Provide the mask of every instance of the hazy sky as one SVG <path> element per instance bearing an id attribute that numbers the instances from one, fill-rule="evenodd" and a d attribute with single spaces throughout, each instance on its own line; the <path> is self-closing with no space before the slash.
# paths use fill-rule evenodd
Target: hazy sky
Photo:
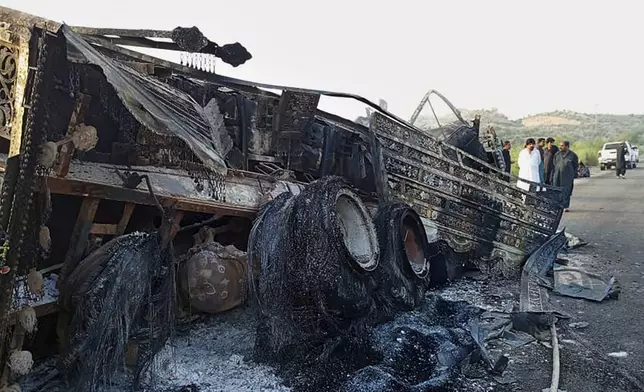
<path id="1" fill-rule="evenodd" d="M 172 29 L 177 26 L 197 26 L 212 40 L 221 44 L 239 41 L 252 53 L 253 59 L 236 69 L 219 62 L 218 73 L 255 81 L 357 93 L 373 100 L 385 99 L 394 113 L 407 119 L 425 92 L 432 88 L 441 91 L 458 107 L 477 108 L 495 107 L 512 117 L 558 109 L 566 109 L 589 112 L 643 113 L 644 63 L 642 57 L 644 30 L 642 19 L 644 5 L 637 1 L 584 1 L 562 0 L 517 1 L 485 0 L 459 1 L 399 0 L 395 1 L 337 0 L 309 1 L 302 0 L 176 1 L 144 1 L 2 0 L 1 5 L 71 24 L 98 27 Z M 351 105 L 335 98 L 324 106 L 348 117 L 364 114 L 363 105 Z"/>

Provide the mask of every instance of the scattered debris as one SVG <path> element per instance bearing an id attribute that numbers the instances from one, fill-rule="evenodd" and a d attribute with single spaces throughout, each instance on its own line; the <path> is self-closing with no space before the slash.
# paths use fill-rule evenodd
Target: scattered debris
<path id="1" fill-rule="evenodd" d="M 564 234 L 566 235 L 567 241 L 565 245 L 566 249 L 570 250 L 579 248 L 588 245 L 588 242 L 584 241 L 578 237 L 575 236 L 568 233 Z"/>
<path id="2" fill-rule="evenodd" d="M 568 324 L 568 327 L 576 329 L 583 329 L 588 327 L 590 323 L 586 322 L 576 322 Z"/>
<path id="3" fill-rule="evenodd" d="M 514 348 L 523 346 L 531 343 L 535 341 L 534 337 L 524 332 L 518 331 L 509 331 L 505 330 L 499 338 L 502 342 Z"/>
<path id="4" fill-rule="evenodd" d="M 548 281 L 547 277 L 548 272 L 552 269 L 558 254 L 566 242 L 565 229 L 554 235 L 532 254 L 530 256 L 524 265 L 521 277 L 521 286 L 519 308 L 520 312 L 551 313 L 553 310 L 550 304 L 548 290 L 553 286 Z"/>
<path id="5" fill-rule="evenodd" d="M 607 281 L 598 275 L 587 272 L 578 267 L 569 266 L 555 265 L 554 270 L 554 292 L 558 294 L 566 296 L 591 300 L 599 302 L 609 298 L 618 298 L 620 290 L 616 285 L 616 280 L 613 276 Z"/>
<path id="6" fill-rule="evenodd" d="M 282 379 L 275 374 L 275 369 L 268 366 L 258 364 L 248 359 L 252 357 L 255 338 L 255 317 L 253 309 L 241 307 L 215 316 L 202 316 L 194 323 L 178 326 L 176 336 L 170 339 L 158 354 L 142 382 L 140 391 L 171 392 L 185 391 L 196 392 L 289 392 L 291 388 L 284 386 Z M 38 364 L 31 375 L 22 381 L 22 392 L 69 392 L 68 388 L 61 376 L 56 372 L 55 358 Z M 130 390 L 128 379 L 123 377 L 112 378 L 110 385 L 103 386 L 100 392 L 121 392 Z"/>

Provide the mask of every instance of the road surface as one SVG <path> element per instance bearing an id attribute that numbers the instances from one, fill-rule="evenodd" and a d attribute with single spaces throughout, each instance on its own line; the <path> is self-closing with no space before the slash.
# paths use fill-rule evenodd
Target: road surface
<path id="1" fill-rule="evenodd" d="M 598 356 L 613 353 L 609 360 L 625 371 L 624 377 L 632 377 L 644 385 L 644 211 L 644 167 L 626 171 L 626 179 L 617 179 L 614 171 L 595 172 L 593 177 L 579 180 L 575 185 L 570 211 L 564 214 L 561 225 L 570 233 L 588 241 L 589 245 L 580 251 L 585 267 L 604 276 L 616 276 L 622 289 L 619 299 L 597 303 L 552 295 L 552 300 L 578 321 L 586 321 L 590 325 L 578 333 L 593 347 Z M 576 390 L 570 385 L 568 391 Z"/>

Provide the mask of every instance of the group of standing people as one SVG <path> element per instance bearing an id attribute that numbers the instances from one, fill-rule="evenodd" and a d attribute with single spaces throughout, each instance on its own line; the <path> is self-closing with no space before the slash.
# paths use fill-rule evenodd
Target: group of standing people
<path id="1" fill-rule="evenodd" d="M 569 211 L 570 200 L 574 184 L 574 179 L 577 175 L 579 164 L 578 156 L 571 150 L 569 141 L 563 141 L 556 147 L 554 138 L 540 138 L 536 141 L 532 138 L 527 139 L 524 147 L 519 154 L 518 159 L 519 172 L 517 186 L 525 190 L 531 189 L 529 181 L 534 183 L 551 185 L 563 188 L 564 192 L 563 202 L 565 211 Z M 506 170 L 509 174 L 511 168 L 510 152 L 511 143 L 506 141 L 503 147 L 503 154 L 506 166 Z M 537 191 L 545 191 L 545 188 L 537 187 Z"/>

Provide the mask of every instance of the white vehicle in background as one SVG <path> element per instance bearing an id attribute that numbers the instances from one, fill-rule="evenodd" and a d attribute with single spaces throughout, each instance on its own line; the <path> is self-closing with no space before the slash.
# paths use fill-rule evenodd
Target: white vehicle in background
<path id="1" fill-rule="evenodd" d="M 604 144 L 602 149 L 599 153 L 599 158 L 600 170 L 604 170 L 609 169 L 616 166 L 617 158 L 617 149 L 622 142 L 610 142 Z M 627 152 L 625 157 L 626 169 L 631 169 L 636 167 L 637 163 L 638 155 L 633 149 L 629 141 L 625 141 Z"/>

